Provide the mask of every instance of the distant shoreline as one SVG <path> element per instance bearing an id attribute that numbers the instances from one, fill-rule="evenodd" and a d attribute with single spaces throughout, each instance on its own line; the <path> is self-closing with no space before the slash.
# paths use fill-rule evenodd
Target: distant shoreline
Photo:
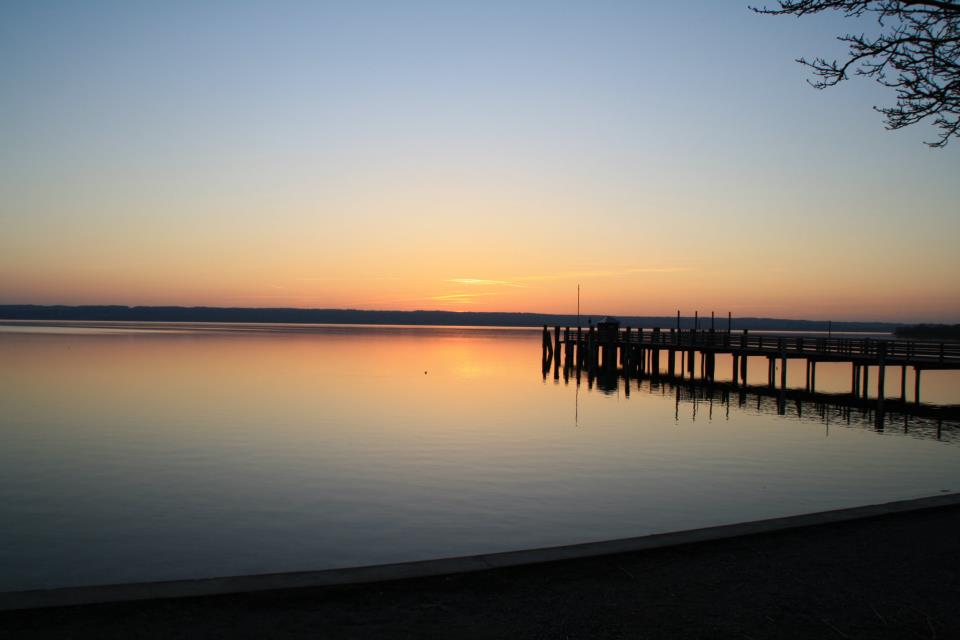
<path id="1" fill-rule="evenodd" d="M 73 306 L 61 305 L 0 305 L 0 320 L 181 322 L 332 324 L 366 324 L 389 325 L 530 327 L 547 326 L 577 326 L 577 315 L 571 314 L 516 313 L 512 312 L 396 311 L 338 309 L 203 307 L 94 305 Z M 824 331 L 830 329 L 837 332 L 894 332 L 905 323 L 852 321 L 833 322 L 814 320 L 745 317 L 734 317 L 730 324 L 734 330 Z M 621 324 L 636 327 L 676 327 L 677 316 L 619 316 Z M 728 327 L 727 317 L 716 317 L 712 325 L 719 331 Z M 581 315 L 579 320 L 582 326 L 601 320 L 602 316 Z M 694 327 L 694 317 L 683 316 L 679 322 L 681 328 L 688 329 Z M 711 318 L 699 317 L 699 328 L 711 329 Z"/>
<path id="2" fill-rule="evenodd" d="M 928 340 L 937 340 L 960 341 L 960 324 L 951 325 L 917 324 L 919 325 L 903 326 L 895 330 L 895 334 L 898 338 Z"/>

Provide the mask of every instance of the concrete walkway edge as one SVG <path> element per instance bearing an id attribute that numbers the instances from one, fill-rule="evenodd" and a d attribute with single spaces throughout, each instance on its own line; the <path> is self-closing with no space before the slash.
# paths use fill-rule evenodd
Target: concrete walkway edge
<path id="1" fill-rule="evenodd" d="M 288 589 L 356 584 L 462 573 L 531 564 L 640 551 L 841 522 L 943 507 L 960 506 L 960 494 L 950 494 L 727 525 L 613 540 L 507 552 L 338 569 L 156 582 L 151 582 L 7 592 L 0 592 L 0 611 L 156 599 L 192 597 Z"/>

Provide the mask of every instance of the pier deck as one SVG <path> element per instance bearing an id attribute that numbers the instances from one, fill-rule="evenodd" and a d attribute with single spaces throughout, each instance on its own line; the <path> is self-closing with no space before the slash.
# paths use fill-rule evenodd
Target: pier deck
<path id="1" fill-rule="evenodd" d="M 626 375 L 661 375 L 662 371 L 662 354 L 666 354 L 666 376 L 707 380 L 714 380 L 716 354 L 732 355 L 732 381 L 733 386 L 746 385 L 749 357 L 767 358 L 769 387 L 776 390 L 776 361 L 780 361 L 780 389 L 786 389 L 787 361 L 798 359 L 806 360 L 806 390 L 813 392 L 816 388 L 816 363 L 821 362 L 845 362 L 851 364 L 851 396 L 867 398 L 870 368 L 877 367 L 877 399 L 883 402 L 886 368 L 901 367 L 901 402 L 907 400 L 906 367 L 914 368 L 914 402 L 920 403 L 920 371 L 935 369 L 960 370 L 960 343 L 864 338 L 759 335 L 741 331 L 622 328 L 614 322 L 602 322 L 595 326 L 569 328 L 554 327 L 553 336 L 547 326 L 543 327 L 543 362 L 545 372 L 550 366 L 591 370 L 618 368 Z"/>

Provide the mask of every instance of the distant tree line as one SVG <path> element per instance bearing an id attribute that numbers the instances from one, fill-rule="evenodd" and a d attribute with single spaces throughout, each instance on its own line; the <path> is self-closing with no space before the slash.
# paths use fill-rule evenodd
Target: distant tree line
<path id="1" fill-rule="evenodd" d="M 15 320 L 82 321 L 197 322 L 248 323 L 359 324 L 534 327 L 539 326 L 577 326 L 578 318 L 573 314 L 551 314 L 506 312 L 398 311 L 339 309 L 191 307 L 165 306 L 128 306 L 0 305 L 0 319 Z M 766 318 L 733 318 L 733 330 L 827 331 L 830 325 L 825 321 Z M 677 326 L 677 316 L 626 316 L 618 318 L 623 326 L 668 328 Z M 899 326 L 895 323 L 873 322 L 832 322 L 832 331 L 891 332 Z M 579 319 L 581 326 L 597 322 L 604 317 L 583 315 Z M 680 327 L 687 330 L 695 325 L 692 317 L 685 316 L 680 319 Z M 726 316 L 716 318 L 714 325 L 717 331 L 727 330 Z M 710 317 L 699 317 L 699 329 L 711 329 Z"/>
<path id="2" fill-rule="evenodd" d="M 898 327 L 895 331 L 895 335 L 898 337 L 914 339 L 928 339 L 951 340 L 960 341 L 960 324 L 949 325 L 945 324 L 919 324 L 917 325 L 904 326 Z"/>

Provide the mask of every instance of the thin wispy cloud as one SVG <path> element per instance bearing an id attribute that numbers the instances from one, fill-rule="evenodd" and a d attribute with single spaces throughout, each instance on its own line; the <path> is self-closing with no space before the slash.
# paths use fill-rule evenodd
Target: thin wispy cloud
<path id="1" fill-rule="evenodd" d="M 335 281 L 337 282 L 363 280 L 378 281 L 398 281 L 402 279 L 400 276 L 384 275 L 380 276 L 361 277 L 349 276 L 329 276 L 303 277 L 299 278 L 299 281 L 304 282 L 322 282 Z"/>
<path id="2" fill-rule="evenodd" d="M 521 276 L 508 280 L 502 280 L 475 278 L 456 278 L 445 280 L 445 282 L 470 286 L 502 286 L 520 288 L 529 286 L 523 282 L 583 278 L 594 278 L 617 277 L 646 273 L 657 274 L 664 274 L 688 272 L 694 270 L 689 267 L 668 266 L 670 267 L 633 267 L 617 269 L 604 269 L 571 271 Z"/>
<path id="3" fill-rule="evenodd" d="M 526 281 L 534 281 L 581 278 L 621 277 L 631 275 L 647 273 L 657 273 L 661 274 L 680 273 L 692 271 L 694 269 L 687 267 L 635 267 L 637 268 L 574 271 L 532 275 L 518 277 L 517 280 Z"/>
<path id="4" fill-rule="evenodd" d="M 448 282 L 464 285 L 485 286 L 495 286 L 524 287 L 525 285 L 510 281 L 472 278 L 453 278 L 445 281 Z"/>
<path id="5" fill-rule="evenodd" d="M 440 301 L 460 303 L 470 303 L 474 301 L 473 299 L 477 297 L 484 296 L 497 295 L 496 292 L 484 292 L 474 293 L 459 293 L 431 296 L 427 299 L 436 301 Z"/>

